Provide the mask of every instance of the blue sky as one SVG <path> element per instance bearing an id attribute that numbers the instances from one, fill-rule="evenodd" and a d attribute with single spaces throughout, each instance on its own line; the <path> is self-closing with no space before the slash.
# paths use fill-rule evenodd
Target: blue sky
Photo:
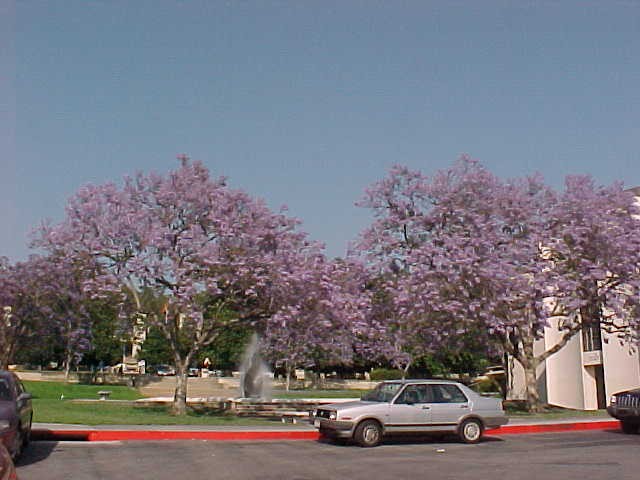
<path id="1" fill-rule="evenodd" d="M 164 172 L 177 166 L 176 155 L 182 153 L 203 161 L 214 173 L 229 176 L 230 184 L 263 198 L 274 208 L 286 203 L 313 238 L 325 242 L 330 255 L 343 255 L 346 246 L 369 221 L 368 213 L 354 206 L 366 186 L 383 177 L 391 164 L 402 163 L 429 173 L 448 166 L 462 153 L 469 153 L 498 175 L 508 177 L 540 172 L 556 187 L 567 173 L 590 173 L 605 184 L 619 179 L 629 186 L 640 185 L 640 56 L 640 1 L 573 2 L 445 1 L 165 1 L 0 1 L 0 146 L 1 150 L 0 203 L 3 220 L 0 232 L 0 254 L 18 260 L 27 256 L 27 232 L 45 218 L 61 220 L 66 199 L 85 183 L 102 183 L 139 170 Z"/>

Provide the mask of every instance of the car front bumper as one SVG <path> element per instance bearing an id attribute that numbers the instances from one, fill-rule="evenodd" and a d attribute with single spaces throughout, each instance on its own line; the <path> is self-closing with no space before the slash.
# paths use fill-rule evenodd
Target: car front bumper
<path id="1" fill-rule="evenodd" d="M 311 423 L 318 429 L 321 434 L 333 437 L 346 438 L 352 437 L 355 424 L 350 421 L 342 421 L 330 420 L 325 418 L 315 417 L 311 417 Z"/>
<path id="2" fill-rule="evenodd" d="M 611 405 L 607 407 L 607 411 L 610 416 L 619 420 L 636 422 L 640 424 L 640 408 L 634 407 L 625 407 L 611 406 Z"/>
<path id="3" fill-rule="evenodd" d="M 11 428 L 0 431 L 0 443 L 3 443 L 7 450 L 11 452 L 11 450 L 13 447 L 14 440 L 16 433 L 16 428 Z"/>

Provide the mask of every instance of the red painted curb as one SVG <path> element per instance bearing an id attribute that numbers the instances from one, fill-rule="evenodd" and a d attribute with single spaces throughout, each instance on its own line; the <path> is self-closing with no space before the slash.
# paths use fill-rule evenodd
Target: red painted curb
<path id="1" fill-rule="evenodd" d="M 229 441 L 248 440 L 316 440 L 319 438 L 319 433 L 312 431 L 270 431 L 266 432 L 254 431 L 229 431 L 225 432 L 221 431 L 93 431 L 89 433 L 88 441 L 139 440 L 221 440 Z"/>
<path id="2" fill-rule="evenodd" d="M 512 425 L 503 426 L 497 429 L 488 430 L 484 433 L 488 435 L 518 434 L 541 433 L 572 431 L 601 430 L 608 429 L 620 429 L 620 422 L 616 420 L 607 420 L 605 421 L 585 422 L 546 424 Z"/>
<path id="3" fill-rule="evenodd" d="M 33 429 L 32 434 L 32 440 L 75 441 L 105 441 L 190 440 L 233 441 L 249 440 L 254 441 L 267 440 L 317 440 L 321 437 L 317 431 L 181 431 L 159 430 L 63 430 Z M 508 425 L 495 429 L 487 430 L 486 434 L 492 436 L 515 434 L 524 434 L 613 429 L 620 429 L 619 420 L 607 421 L 547 424 Z"/>
<path id="4" fill-rule="evenodd" d="M 156 430 L 61 430 L 33 429 L 32 434 L 32 440 L 85 441 L 121 441 L 144 440 L 211 440 L 215 441 L 264 440 L 316 440 L 320 438 L 318 432 L 312 431 L 178 431 Z"/>

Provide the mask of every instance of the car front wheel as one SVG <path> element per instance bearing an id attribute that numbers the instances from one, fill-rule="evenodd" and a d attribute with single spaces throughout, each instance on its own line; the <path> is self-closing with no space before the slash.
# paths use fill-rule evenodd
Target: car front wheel
<path id="1" fill-rule="evenodd" d="M 12 448 L 10 452 L 13 460 L 17 460 L 20 456 L 22 452 L 23 446 L 23 437 L 22 430 L 19 425 L 15 433 Z"/>
<path id="2" fill-rule="evenodd" d="M 363 447 L 375 447 L 382 441 L 382 429 L 379 423 L 374 420 L 365 420 L 357 426 L 354 436 L 356 443 Z"/>
<path id="3" fill-rule="evenodd" d="M 33 413 L 29 419 L 29 423 L 23 434 L 22 445 L 23 443 L 23 449 L 25 449 L 30 443 L 31 437 L 32 423 Z"/>
<path id="4" fill-rule="evenodd" d="M 459 428 L 459 436 L 462 442 L 470 444 L 474 444 L 479 442 L 482 437 L 483 432 L 483 428 L 482 424 L 479 420 L 475 419 L 470 419 L 463 421 Z"/>
<path id="5" fill-rule="evenodd" d="M 633 434 L 638 433 L 638 432 L 640 428 L 640 424 L 628 422 L 629 421 L 624 421 L 622 422 L 621 423 L 622 431 L 627 434 Z"/>

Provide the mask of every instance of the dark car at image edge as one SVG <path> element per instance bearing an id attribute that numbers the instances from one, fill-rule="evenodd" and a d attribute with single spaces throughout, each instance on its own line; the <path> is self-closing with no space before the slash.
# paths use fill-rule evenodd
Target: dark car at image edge
<path id="1" fill-rule="evenodd" d="M 626 433 L 632 434 L 640 432 L 640 388 L 616 393 L 610 397 L 610 404 L 607 408 L 608 414 L 621 421 L 622 430 Z"/>
<path id="2" fill-rule="evenodd" d="M 17 476 L 16 469 L 10 454 L 2 443 L 0 443 L 0 480 L 17 480 Z"/>
<path id="3" fill-rule="evenodd" d="M 14 459 L 18 458 L 22 452 L 23 448 L 27 446 L 30 440 L 33 413 L 32 406 L 32 395 L 26 391 L 24 387 L 16 375 L 12 372 L 0 370 L 0 440 L 4 445 Z"/>

